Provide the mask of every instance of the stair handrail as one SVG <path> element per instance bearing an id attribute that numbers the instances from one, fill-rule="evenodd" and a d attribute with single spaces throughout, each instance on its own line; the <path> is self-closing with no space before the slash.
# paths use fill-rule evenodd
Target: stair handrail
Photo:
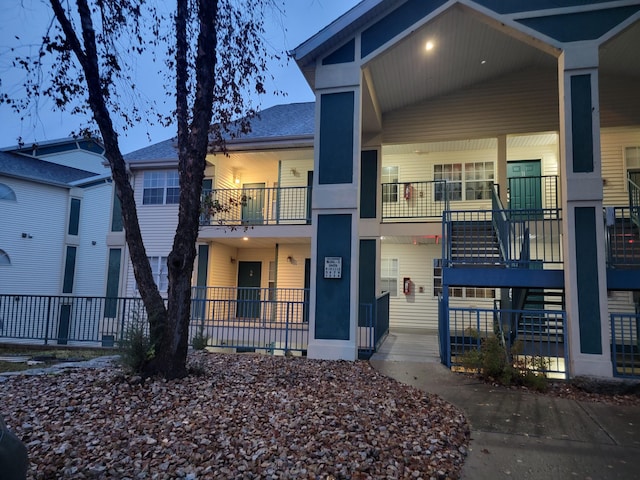
<path id="1" fill-rule="evenodd" d="M 630 217 L 633 222 L 640 229 L 640 186 L 635 183 L 631 177 L 631 172 L 628 172 L 627 176 L 629 197 Z"/>
<path id="2" fill-rule="evenodd" d="M 497 234 L 501 256 L 505 262 L 509 262 L 509 241 L 511 230 L 510 220 L 499 196 L 499 185 L 495 184 L 494 183 L 491 191 L 492 195 L 492 220 L 493 226 Z"/>
<path id="3" fill-rule="evenodd" d="M 451 259 L 451 254 L 452 248 L 451 244 L 452 220 L 452 215 L 451 210 L 447 209 L 442 212 L 443 217 L 442 222 L 442 267 L 449 266 L 449 262 Z"/>

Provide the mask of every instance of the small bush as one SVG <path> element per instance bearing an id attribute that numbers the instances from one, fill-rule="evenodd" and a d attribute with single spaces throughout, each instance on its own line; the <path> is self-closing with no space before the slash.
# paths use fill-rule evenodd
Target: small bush
<path id="1" fill-rule="evenodd" d="M 209 340 L 209 336 L 204 334 L 204 327 L 202 324 L 199 329 L 192 339 L 192 345 L 195 350 L 204 350 L 208 346 Z"/>
<path id="2" fill-rule="evenodd" d="M 480 348 L 467 351 L 462 358 L 462 364 L 466 369 L 477 371 L 483 379 L 496 381 L 504 385 L 522 385 L 540 391 L 546 391 L 548 387 L 548 380 L 543 372 L 546 368 L 546 362 L 541 357 L 520 357 L 519 353 L 523 346 L 516 341 L 509 350 L 497 335 L 492 335 L 482 339 Z"/>
<path id="3" fill-rule="evenodd" d="M 142 373 L 142 370 L 147 361 L 154 357 L 155 353 L 153 350 L 149 337 L 145 332 L 144 325 L 140 322 L 134 322 L 126 330 L 122 344 L 122 348 L 121 361 L 122 365 L 134 373 Z"/>

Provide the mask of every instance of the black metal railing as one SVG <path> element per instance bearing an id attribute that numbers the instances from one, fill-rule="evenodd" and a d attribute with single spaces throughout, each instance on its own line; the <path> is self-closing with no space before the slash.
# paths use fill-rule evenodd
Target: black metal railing
<path id="1" fill-rule="evenodd" d="M 202 195 L 200 225 L 205 226 L 214 225 L 229 226 L 250 225 L 309 224 L 311 219 L 311 187 L 302 186 L 300 187 L 223 189 L 205 190 Z"/>
<path id="2" fill-rule="evenodd" d="M 548 208 L 547 209 L 560 208 L 559 197 L 558 176 L 548 176 L 516 177 L 508 178 L 508 208 L 514 210 L 523 209 L 527 210 Z"/>
<path id="3" fill-rule="evenodd" d="M 545 209 L 541 210 L 520 210 L 514 219 L 509 210 L 468 210 L 446 211 L 443 215 L 443 235 L 446 240 L 443 244 L 444 265 L 490 263 L 512 267 L 528 267 L 522 263 L 535 262 L 539 264 L 562 264 L 563 260 L 561 241 L 562 226 L 561 209 Z M 529 251 L 523 251 L 526 243 Z"/>
<path id="4" fill-rule="evenodd" d="M 610 316 L 611 328 L 611 350 L 614 376 L 629 378 L 640 378 L 640 315 L 627 313 L 612 313 Z"/>
<path id="5" fill-rule="evenodd" d="M 514 366 L 540 372 L 550 376 L 567 378 L 568 350 L 565 344 L 566 315 L 564 311 L 548 310 L 519 310 L 503 309 L 455 308 L 442 306 L 440 328 L 446 330 L 441 333 L 441 351 L 443 341 L 448 341 L 445 347 L 446 357 L 442 362 L 451 367 L 465 365 L 465 355 L 481 348 L 485 339 L 499 333 L 498 323 L 509 324 L 510 320 L 501 321 L 503 317 L 508 319 L 517 318 L 536 318 L 535 324 L 520 327 L 516 332 L 508 332 L 510 338 L 506 339 L 510 346 Z"/>
<path id="6" fill-rule="evenodd" d="M 382 222 L 417 221 L 426 221 L 441 217 L 442 212 L 449 209 L 449 195 L 446 181 L 441 180 L 437 181 L 421 181 L 398 183 L 382 183 Z"/>
<path id="7" fill-rule="evenodd" d="M 604 211 L 607 252 L 607 263 L 610 268 L 640 268 L 640 230 L 633 220 L 633 209 L 626 207 L 605 207 Z"/>
<path id="8" fill-rule="evenodd" d="M 0 340 L 33 343 L 68 345 L 117 346 L 130 326 L 142 322 L 146 323 L 146 313 L 140 298 L 115 298 L 63 296 L 13 295 L 0 294 Z"/>

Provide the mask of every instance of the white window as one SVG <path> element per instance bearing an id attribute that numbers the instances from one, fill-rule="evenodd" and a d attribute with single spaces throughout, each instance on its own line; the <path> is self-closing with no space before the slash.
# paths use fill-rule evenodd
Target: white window
<path id="1" fill-rule="evenodd" d="M 633 181 L 636 185 L 640 186 L 640 146 L 636 146 L 634 147 L 626 147 L 624 151 L 625 171 L 625 175 Z M 627 179 L 625 177 L 625 188 L 628 187 L 627 183 Z"/>
<path id="2" fill-rule="evenodd" d="M 493 162 L 473 162 L 462 164 L 462 163 L 434 165 L 434 181 L 442 180 L 446 181 L 446 190 L 451 201 L 456 201 L 487 200 L 491 198 L 491 191 L 495 176 Z M 436 184 L 435 189 L 435 201 L 445 201 L 444 195 L 445 187 L 443 184 Z"/>
<path id="3" fill-rule="evenodd" d="M 381 177 L 381 181 L 383 185 L 382 195 L 383 203 L 398 203 L 398 167 L 395 166 L 382 167 Z"/>
<path id="4" fill-rule="evenodd" d="M 398 259 L 381 258 L 381 290 L 384 292 L 389 292 L 390 296 L 398 296 Z"/>
<path id="5" fill-rule="evenodd" d="M 179 178 L 177 170 L 169 171 L 150 171 L 144 172 L 143 191 L 143 205 L 174 204 L 179 203 L 179 197 L 180 193 L 179 184 Z"/>
<path id="6" fill-rule="evenodd" d="M 468 163 L 464 165 L 465 173 L 465 200 L 486 200 L 491 199 L 491 191 L 494 180 L 494 171 L 493 162 L 475 162 L 473 163 Z"/>
<path id="7" fill-rule="evenodd" d="M 151 266 L 152 272 L 153 277 L 155 282 L 158 287 L 159 291 L 163 292 L 167 291 L 168 287 L 168 276 L 167 261 L 167 257 L 153 256 L 148 258 Z"/>

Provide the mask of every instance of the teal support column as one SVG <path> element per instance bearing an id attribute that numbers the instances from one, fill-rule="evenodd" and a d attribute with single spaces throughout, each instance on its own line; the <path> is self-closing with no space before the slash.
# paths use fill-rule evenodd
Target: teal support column
<path id="1" fill-rule="evenodd" d="M 312 214 L 313 235 L 312 242 L 312 274 L 309 342 L 307 352 L 309 358 L 356 360 L 358 352 L 357 332 L 358 310 L 358 258 L 359 253 L 358 230 L 358 190 L 360 160 L 359 149 L 360 138 L 359 123 L 359 90 L 352 87 L 342 91 L 331 91 L 317 95 L 317 106 L 320 117 L 316 123 L 315 157 Z"/>
<path id="2" fill-rule="evenodd" d="M 326 340 L 350 340 L 350 312 L 351 290 L 351 264 L 352 260 L 351 244 L 352 216 L 347 214 L 338 214 L 336 215 L 319 215 L 317 227 L 318 234 L 316 280 L 315 339 Z M 339 278 L 329 277 L 325 272 L 325 266 L 328 258 L 330 263 L 336 259 L 340 259 L 341 271 Z"/>
<path id="3" fill-rule="evenodd" d="M 569 376 L 583 375 L 601 377 L 611 377 L 613 372 L 610 355 L 606 274 L 605 232 L 602 218 L 603 206 L 603 195 L 600 150 L 600 120 L 599 116 L 598 47 L 595 42 L 587 45 L 582 44 L 566 49 L 559 61 L 560 125 L 560 153 L 562 165 L 562 205 L 565 299 L 567 318 L 567 328 L 565 339 L 569 353 Z"/>

